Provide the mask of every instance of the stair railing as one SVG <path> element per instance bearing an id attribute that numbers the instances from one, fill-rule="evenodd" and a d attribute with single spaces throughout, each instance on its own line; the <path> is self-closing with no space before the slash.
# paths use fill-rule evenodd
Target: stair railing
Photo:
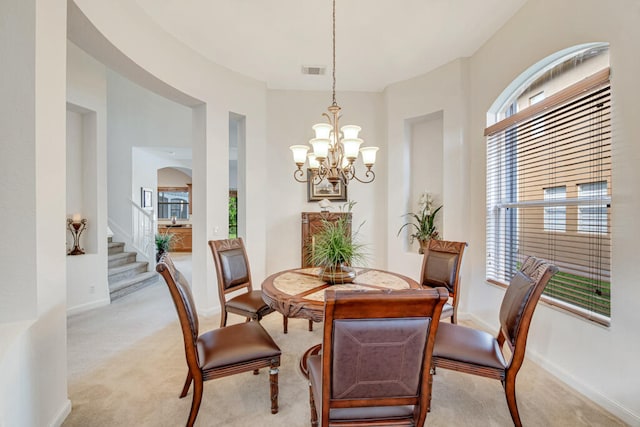
<path id="1" fill-rule="evenodd" d="M 135 201 L 130 200 L 132 208 L 132 245 L 135 250 L 148 261 L 152 269 L 155 264 L 155 234 L 156 227 L 155 214 L 153 208 L 141 208 Z"/>

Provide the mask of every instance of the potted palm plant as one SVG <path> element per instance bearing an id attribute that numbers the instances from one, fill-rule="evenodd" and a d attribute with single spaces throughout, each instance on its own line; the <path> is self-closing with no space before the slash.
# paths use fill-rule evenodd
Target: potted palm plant
<path id="1" fill-rule="evenodd" d="M 420 244 L 419 253 L 422 254 L 428 241 L 432 239 L 439 240 L 439 233 L 435 224 L 435 219 L 438 212 L 442 209 L 443 204 L 434 209 L 434 202 L 431 194 L 425 191 L 421 195 L 419 201 L 419 209 L 418 213 L 408 213 L 404 215 L 412 220 L 402 225 L 397 234 L 400 235 L 403 229 L 408 228 L 413 231 L 409 236 L 411 244 L 417 239 Z"/>
<path id="2" fill-rule="evenodd" d="M 365 246 L 357 242 L 358 233 L 362 223 L 352 235 L 349 231 L 350 229 L 347 217 L 341 217 L 334 222 L 323 220 L 321 230 L 314 235 L 314 241 L 311 247 L 312 252 L 310 258 L 313 265 L 321 268 L 320 277 L 330 283 L 348 283 L 354 280 L 355 272 L 351 266 L 363 263 L 366 259 Z M 344 207 L 350 212 L 355 202 L 350 201 Z"/>
<path id="3" fill-rule="evenodd" d="M 167 231 L 163 231 L 165 232 L 155 234 L 156 256 L 156 261 L 157 263 L 164 252 L 170 252 L 172 247 L 175 242 L 176 236 L 174 233 L 170 233 Z"/>

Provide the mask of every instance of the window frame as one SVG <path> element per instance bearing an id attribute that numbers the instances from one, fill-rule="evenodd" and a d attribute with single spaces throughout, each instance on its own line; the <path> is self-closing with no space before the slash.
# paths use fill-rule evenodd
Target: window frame
<path id="1" fill-rule="evenodd" d="M 570 101 L 580 99 L 583 94 L 609 84 L 609 67 L 554 94 L 547 98 L 488 127 L 485 131 L 488 141 L 490 136 L 503 132 L 501 143 L 502 151 L 500 177 L 491 176 L 491 169 L 497 167 L 490 162 L 491 148 L 487 147 L 487 263 L 486 282 L 507 288 L 508 278 L 516 271 L 502 271 L 503 277 L 491 278 L 495 268 L 492 264 L 491 256 L 500 257 L 500 262 L 509 267 L 518 265 L 518 257 L 519 235 L 515 234 L 515 240 L 510 243 L 509 230 L 518 227 L 520 208 L 531 207 L 564 207 L 575 206 L 575 217 L 577 218 L 579 208 L 593 205 L 594 199 L 583 197 L 567 197 L 544 201 L 544 194 L 541 200 L 517 200 L 517 171 L 514 178 L 509 178 L 509 169 L 517 170 L 517 166 L 509 167 L 510 163 L 517 164 L 517 158 L 518 125 L 541 114 L 550 109 L 557 108 Z M 542 301 L 605 326 L 610 326 L 610 317 L 601 314 L 543 294 Z M 599 206 L 611 207 L 611 196 L 599 196 L 595 200 Z M 497 200 L 491 192 L 497 187 L 502 195 L 502 200 Z M 491 253 L 490 244 L 498 242 L 504 250 L 491 246 L 495 253 Z M 607 220 L 607 235 L 610 239 L 610 224 Z M 555 230 L 544 230 L 547 234 L 559 233 Z M 536 128 L 534 124 L 532 133 L 535 137 Z M 610 180 L 606 187 L 610 192 Z M 497 179 L 500 183 L 490 181 Z M 515 193 L 515 197 L 508 196 Z M 609 135 L 609 147 L 611 143 Z"/>
<path id="2" fill-rule="evenodd" d="M 174 205 L 179 207 L 179 211 L 186 211 L 186 216 L 182 215 L 175 215 L 177 219 L 184 220 L 188 220 L 190 213 L 190 202 L 191 194 L 188 186 L 183 187 L 158 187 L 157 192 L 158 193 L 157 200 L 157 220 L 170 220 L 174 216 L 172 208 Z M 162 201 L 162 197 L 163 193 L 182 193 L 183 191 L 187 196 L 187 201 L 173 202 L 166 202 Z M 169 217 L 161 216 L 161 212 L 163 212 L 162 206 L 167 206 Z"/>

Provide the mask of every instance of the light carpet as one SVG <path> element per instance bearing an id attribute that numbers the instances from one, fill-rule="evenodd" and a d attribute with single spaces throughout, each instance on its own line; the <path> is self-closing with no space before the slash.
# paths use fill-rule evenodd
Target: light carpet
<path id="1" fill-rule="evenodd" d="M 68 320 L 69 395 L 72 402 L 72 412 L 62 426 L 185 426 L 191 404 L 192 392 L 182 399 L 178 399 L 187 373 L 182 336 L 173 304 L 164 280 L 120 299 L 108 306 L 72 316 Z M 282 349 L 282 364 L 279 377 L 279 414 L 270 414 L 268 373 L 264 368 L 256 377 L 250 372 L 205 382 L 203 398 L 196 426 L 282 426 L 293 427 L 309 425 L 308 385 L 298 369 L 299 357 L 309 347 L 321 341 L 321 324 L 314 324 L 314 332 L 307 331 L 307 321 L 303 319 L 290 319 L 288 335 L 283 334 L 281 316 L 275 312 L 264 318 L 261 323 Z M 518 377 L 517 394 L 521 417 L 525 426 L 622 426 L 622 422 L 564 384 L 530 361 L 526 360 Z M 511 420 L 501 384 L 497 381 L 440 369 L 434 378 L 432 408 L 425 425 L 436 426 L 512 426 Z M 175 255 L 176 267 L 191 280 L 190 257 Z M 219 326 L 219 315 L 200 319 L 201 332 Z M 242 322 L 241 317 L 230 315 L 229 323 Z"/>

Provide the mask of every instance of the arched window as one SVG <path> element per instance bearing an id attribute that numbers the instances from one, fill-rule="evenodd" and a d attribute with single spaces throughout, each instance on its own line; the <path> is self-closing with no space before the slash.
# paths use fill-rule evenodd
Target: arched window
<path id="1" fill-rule="evenodd" d="M 498 98 L 487 115 L 488 126 L 485 131 L 487 138 L 487 281 L 506 285 L 526 255 L 534 255 L 554 261 L 561 268 L 546 288 L 543 300 L 608 326 L 610 315 L 610 219 L 612 186 L 611 179 L 611 130 L 608 44 L 600 43 L 575 47 L 551 56 L 532 67 L 515 80 Z"/>

